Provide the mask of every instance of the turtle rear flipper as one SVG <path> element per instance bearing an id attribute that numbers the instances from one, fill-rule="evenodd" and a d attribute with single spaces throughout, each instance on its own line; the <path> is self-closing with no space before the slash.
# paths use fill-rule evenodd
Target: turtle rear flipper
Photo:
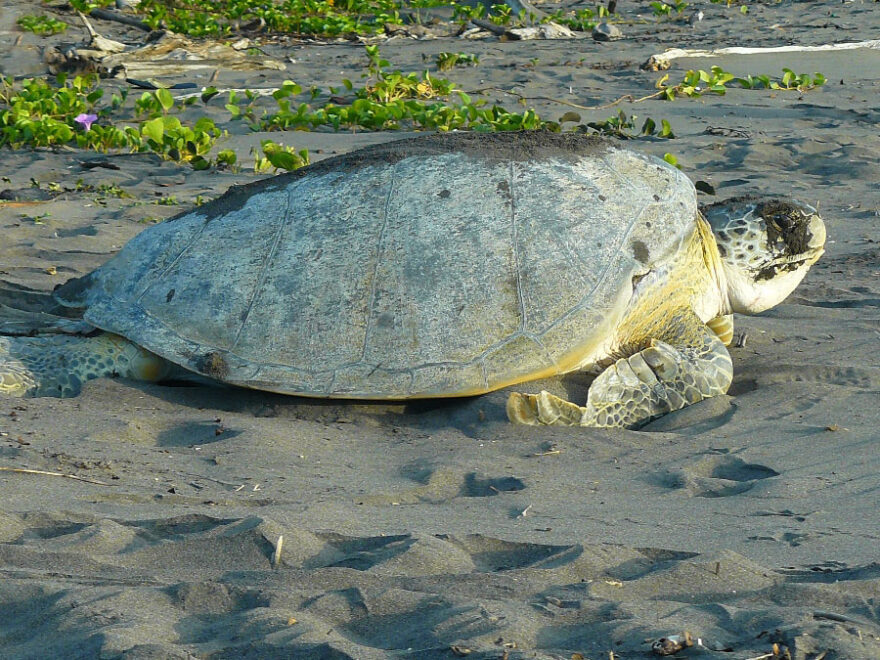
<path id="1" fill-rule="evenodd" d="M 64 335 L 44 335 L 32 337 L 0 337 L 0 394 L 17 397 L 52 396 L 64 398 L 76 396 L 85 381 L 95 378 L 113 376 L 150 381 L 156 381 L 166 377 L 170 367 L 168 362 L 123 338 L 110 333 L 102 333 L 92 337 Z"/>
<path id="2" fill-rule="evenodd" d="M 507 410 L 510 420 L 520 424 L 637 428 L 662 415 L 727 391 L 732 379 L 732 364 L 729 354 L 719 337 L 695 316 L 686 322 L 674 324 L 678 331 L 670 340 L 680 340 L 674 345 L 655 338 L 645 349 L 617 361 L 600 374 L 590 386 L 586 406 L 582 407 L 545 392 L 536 395 L 512 393 L 508 401 Z"/>

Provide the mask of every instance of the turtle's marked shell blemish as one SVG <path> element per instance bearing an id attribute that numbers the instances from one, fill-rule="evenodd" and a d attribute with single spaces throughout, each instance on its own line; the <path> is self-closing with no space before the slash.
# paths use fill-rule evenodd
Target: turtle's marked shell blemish
<path id="1" fill-rule="evenodd" d="M 503 201 L 505 207 L 512 210 L 513 208 L 513 195 L 512 195 L 509 182 L 505 180 L 499 180 L 496 185 L 496 190 L 497 194 Z"/>
<path id="2" fill-rule="evenodd" d="M 228 374 L 228 366 L 223 355 L 216 351 L 211 351 L 197 359 L 195 367 L 198 371 L 212 378 L 219 380 L 224 380 Z"/>
<path id="3" fill-rule="evenodd" d="M 635 240 L 631 246 L 635 259 L 641 263 L 648 264 L 650 260 L 650 252 L 646 244 L 640 240 Z"/>

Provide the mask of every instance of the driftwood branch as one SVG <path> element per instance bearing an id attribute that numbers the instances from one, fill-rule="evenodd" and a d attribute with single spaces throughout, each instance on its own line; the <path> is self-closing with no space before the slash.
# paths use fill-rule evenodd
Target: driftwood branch
<path id="1" fill-rule="evenodd" d="M 96 8 L 91 11 L 89 15 L 98 19 L 117 22 L 137 28 L 146 32 L 153 31 L 148 25 L 138 18 L 110 10 Z"/>
<path id="2" fill-rule="evenodd" d="M 880 39 L 859 42 L 852 42 L 814 46 L 800 46 L 796 45 L 764 48 L 746 47 L 729 47 L 712 50 L 688 49 L 670 49 L 662 53 L 653 55 L 643 64 L 641 68 L 655 71 L 669 69 L 671 59 L 713 57 L 721 55 L 741 55 L 764 54 L 796 52 L 820 52 L 859 49 L 863 48 L 880 50 Z"/>
<path id="3" fill-rule="evenodd" d="M 493 23 L 488 20 L 477 18 L 471 18 L 470 22 L 480 28 L 490 32 L 498 36 L 506 35 L 508 31 L 504 26 Z"/>

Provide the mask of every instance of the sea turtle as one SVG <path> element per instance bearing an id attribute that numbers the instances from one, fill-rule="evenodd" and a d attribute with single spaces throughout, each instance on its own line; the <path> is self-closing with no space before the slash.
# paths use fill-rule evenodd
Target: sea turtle
<path id="1" fill-rule="evenodd" d="M 158 380 L 178 366 L 210 378 L 245 387 L 315 397 L 395 400 L 476 395 L 543 377 L 581 370 L 597 373 L 584 407 L 547 394 L 511 394 L 506 408 L 511 421 L 528 424 L 638 427 L 653 418 L 726 391 L 733 375 L 727 345 L 732 337 L 732 313 L 757 313 L 783 301 L 823 252 L 825 225 L 812 207 L 786 200 L 741 198 L 699 209 L 693 184 L 673 166 L 600 138 L 570 133 L 435 134 L 373 146 L 231 190 L 220 198 L 141 232 L 103 267 L 54 291 L 59 304 L 80 308 L 86 322 L 103 331 L 84 336 L 0 337 L 0 391 L 16 396 L 73 396 L 88 378 L 112 375 Z"/>

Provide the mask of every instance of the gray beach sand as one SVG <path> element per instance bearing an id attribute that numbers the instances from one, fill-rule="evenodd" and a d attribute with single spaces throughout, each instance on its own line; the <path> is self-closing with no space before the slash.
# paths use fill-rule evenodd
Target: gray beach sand
<path id="1" fill-rule="evenodd" d="M 453 658 L 648 658 L 653 639 L 687 631 L 704 644 L 677 657 L 780 658 L 843 660 L 880 658 L 880 109 L 880 49 L 673 60 L 669 80 L 676 83 L 687 69 L 718 65 L 738 75 L 823 72 L 829 83 L 809 92 L 730 89 L 726 95 L 578 109 L 651 94 L 662 74 L 638 68 L 651 55 L 672 47 L 815 45 L 880 38 L 880 4 L 865 1 L 750 3 L 747 15 L 723 4 L 695 3 L 706 15 L 697 25 L 654 18 L 648 4 L 622 1 L 623 41 L 520 41 L 395 38 L 381 44 L 382 54 L 404 72 L 430 67 L 437 51 L 478 53 L 480 65 L 439 74 L 512 110 L 523 110 L 512 90 L 547 119 L 576 111 L 585 123 L 623 112 L 670 121 L 677 139 L 632 140 L 630 147 L 660 156 L 670 151 L 690 177 L 710 183 L 721 198 L 749 192 L 790 194 L 819 207 L 828 227 L 827 253 L 787 302 L 757 317 L 735 319 L 746 346 L 732 349 L 736 375 L 730 394 L 666 417 L 640 432 L 513 427 L 503 420 L 504 393 L 444 404 L 374 405 L 329 403 L 219 387 L 154 385 L 116 380 L 92 380 L 77 399 L 0 399 L 0 465 L 76 476 L 0 471 L 0 656 L 7 658 Z M 251 133 L 214 102 L 204 109 L 233 134 L 221 147 L 235 148 L 245 162 L 240 172 L 198 171 L 151 156 L 0 150 L 0 189 L 29 190 L 32 181 L 64 191 L 45 202 L 0 204 L 0 321 L 13 322 L 15 309 L 34 310 L 54 286 L 97 267 L 144 227 L 255 177 L 246 150 L 267 138 L 309 149 L 314 160 L 409 133 Z M 362 44 L 289 42 L 262 47 L 288 70 L 225 71 L 212 84 L 218 87 L 276 87 L 286 79 L 326 88 L 348 77 L 358 84 L 366 63 Z M 40 2 L 0 0 L 0 70 L 6 75 L 46 75 L 42 47 L 80 39 L 78 26 L 48 40 L 16 30 L 15 16 L 42 11 Z M 121 25 L 95 20 L 95 28 L 108 37 L 134 43 L 144 36 Z M 76 190 L 78 182 L 121 186 L 127 198 Z M 105 158 L 117 169 L 83 167 L 82 163 Z M 209 72 L 186 78 L 208 85 Z"/>

